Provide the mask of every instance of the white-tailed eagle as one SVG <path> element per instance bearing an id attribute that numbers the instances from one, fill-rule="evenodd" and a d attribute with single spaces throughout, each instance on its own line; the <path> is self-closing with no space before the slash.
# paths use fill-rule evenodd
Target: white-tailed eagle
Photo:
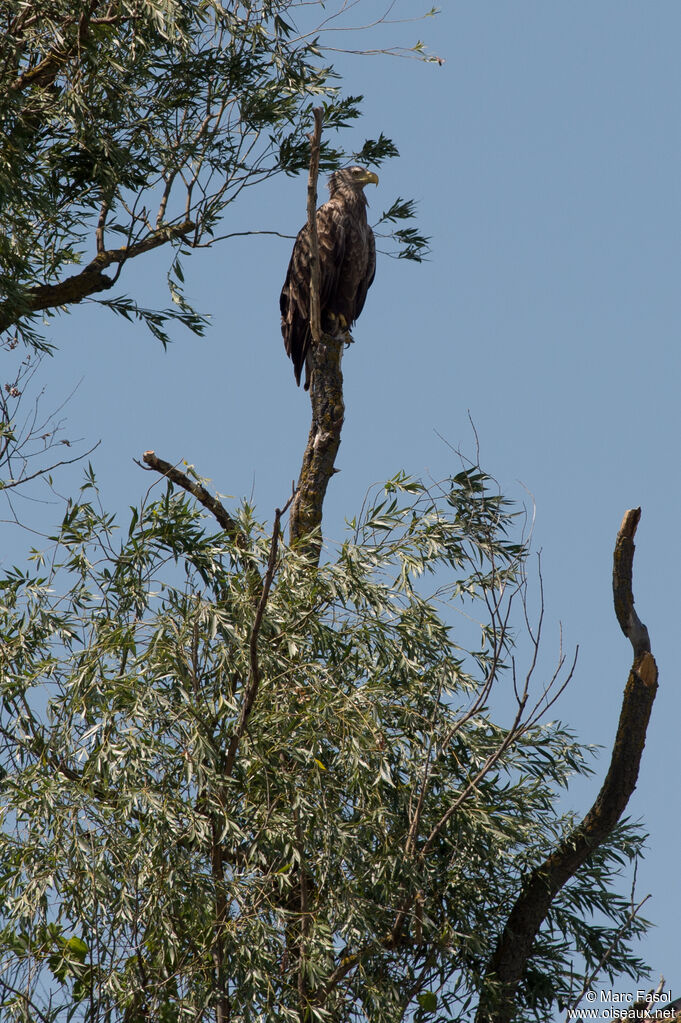
<path id="1" fill-rule="evenodd" d="M 362 190 L 367 183 L 378 184 L 378 175 L 362 167 L 353 166 L 334 172 L 329 179 L 330 199 L 317 210 L 316 216 L 320 269 L 320 307 L 322 331 L 333 335 L 349 329 L 362 311 L 367 293 L 375 274 L 375 239 L 366 214 L 367 201 Z M 307 224 L 298 232 L 280 299 L 281 328 L 286 350 L 293 363 L 296 382 L 300 384 L 302 370 L 305 365 L 305 390 L 310 386 L 310 370 L 308 357 L 311 341 L 310 318 L 310 244 Z"/>

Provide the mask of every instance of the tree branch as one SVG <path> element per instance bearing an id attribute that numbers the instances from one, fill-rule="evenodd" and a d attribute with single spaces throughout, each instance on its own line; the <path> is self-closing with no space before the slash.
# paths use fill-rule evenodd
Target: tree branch
<path id="1" fill-rule="evenodd" d="M 72 464 L 81 460 L 86 457 L 99 447 L 101 442 L 99 441 L 87 451 L 82 454 L 70 459 L 60 460 L 54 463 L 26 476 L 21 476 L 18 478 L 10 478 L 7 480 L 0 480 L 0 490 L 8 490 L 23 485 L 28 482 L 39 477 L 44 476 L 52 472 L 57 468 L 66 465 Z"/>
<path id="2" fill-rule="evenodd" d="M 509 1023 L 515 1014 L 517 991 L 532 951 L 534 941 L 556 895 L 611 833 L 624 810 L 636 784 L 649 719 L 657 688 L 658 671 L 650 649 L 647 631 L 635 614 L 632 587 L 633 539 L 640 516 L 640 508 L 626 512 L 617 537 L 614 554 L 613 593 L 617 619 L 634 647 L 634 660 L 624 691 L 619 722 L 608 773 L 594 804 L 582 821 L 539 866 L 527 876 L 486 970 L 485 980 L 497 986 L 496 997 L 478 1009 L 476 1023 Z"/>
<path id="3" fill-rule="evenodd" d="M 225 970 L 225 947 L 224 935 L 229 916 L 229 911 L 224 882 L 224 857 L 223 848 L 220 838 L 221 826 L 214 813 L 211 822 L 211 871 L 213 880 L 215 905 L 214 938 L 212 954 L 217 985 L 216 1023 L 229 1023 L 231 1005 L 227 990 Z"/>
<path id="4" fill-rule="evenodd" d="M 319 250 L 316 220 L 317 202 L 317 184 L 319 169 L 320 150 L 322 126 L 322 109 L 318 107 L 313 109 L 314 121 L 314 129 L 309 137 L 311 146 L 309 173 L 307 191 L 307 223 L 310 245 L 310 326 L 313 346 L 319 344 L 321 337 L 320 280 Z"/>
<path id="5" fill-rule="evenodd" d="M 210 494 L 202 484 L 192 479 L 186 474 L 170 463 L 158 457 L 151 449 L 142 455 L 148 471 L 156 471 L 189 493 L 212 513 L 218 523 L 233 541 L 243 555 L 244 570 L 249 584 L 249 592 L 256 607 L 256 615 L 254 629 L 250 643 L 250 653 L 251 675 L 258 678 L 258 673 L 256 644 L 262 618 L 274 572 L 279 525 L 281 517 L 285 514 L 294 499 L 295 493 L 290 497 L 283 509 L 276 509 L 275 518 L 275 527 L 267 570 L 263 582 L 256 564 L 249 554 L 249 540 L 238 523 L 217 499 Z"/>
<path id="6" fill-rule="evenodd" d="M 647 628 L 640 620 L 635 612 L 632 585 L 633 559 L 635 550 L 633 539 L 641 516 L 641 507 L 626 511 L 618 533 L 613 560 L 613 592 L 616 616 L 622 630 L 632 644 L 635 658 L 651 650 Z"/>
<path id="7" fill-rule="evenodd" d="M 0 985 L 3 989 L 16 996 L 17 1002 L 23 1002 L 26 1010 L 30 1009 L 44 1023 L 50 1023 L 50 1018 L 44 1013 L 40 1009 L 34 1001 L 27 995 L 26 991 L 15 987 L 2 977 L 0 977 Z"/>
<path id="8" fill-rule="evenodd" d="M 312 339 L 308 356 L 312 363 L 310 391 L 312 411 L 312 422 L 290 518 L 290 540 L 292 545 L 299 544 L 301 550 L 315 565 L 318 561 L 321 553 L 321 528 L 323 504 L 329 481 L 336 471 L 335 464 L 344 418 L 343 385 L 341 367 L 342 349 L 347 337 L 335 337 L 321 332 L 320 321 L 321 312 L 319 288 L 319 259 L 316 220 L 317 182 L 321 136 L 322 110 L 315 108 L 315 129 L 310 137 L 311 151 L 307 198 L 307 221 L 310 240 L 310 324 Z"/>
<path id="9" fill-rule="evenodd" d="M 290 545 L 301 544 L 300 549 L 316 564 L 319 560 L 322 545 L 321 530 L 323 503 L 329 482 L 335 471 L 335 461 L 344 420 L 343 379 L 340 365 L 344 340 L 322 334 L 319 344 L 311 346 L 309 354 L 313 365 L 310 390 L 312 410 L 312 422 L 290 517 Z"/>
<path id="10" fill-rule="evenodd" d="M 234 765 L 239 742 L 246 728 L 251 711 L 257 695 L 261 678 L 257 654 L 259 634 L 273 579 L 275 575 L 281 518 L 294 498 L 290 498 L 284 508 L 276 510 L 267 568 L 264 579 L 251 633 L 249 645 L 250 673 L 243 700 L 240 716 L 226 754 L 224 773 L 225 777 L 231 777 Z"/>
<path id="11" fill-rule="evenodd" d="M 299 853 L 298 876 L 299 902 L 299 927 L 297 956 L 298 960 L 297 971 L 297 982 L 299 1006 L 299 1016 L 302 1023 L 309 1019 L 309 993 L 307 977 L 307 941 L 310 923 L 309 886 L 309 879 L 305 862 L 303 833 L 300 818 L 300 810 L 298 806 L 294 810 L 296 837 Z"/>
<path id="12" fill-rule="evenodd" d="M 238 524 L 219 501 L 210 494 L 203 485 L 191 479 L 174 465 L 156 456 L 154 451 L 150 450 L 143 453 L 143 461 L 149 468 L 162 474 L 172 482 L 191 494 L 205 507 L 211 512 L 223 530 L 236 540 L 243 539 L 243 534 Z"/>
<path id="13" fill-rule="evenodd" d="M 81 12 L 77 22 L 75 16 L 69 14 L 59 27 L 59 32 L 54 34 L 62 40 L 66 31 L 77 28 L 74 38 L 67 44 L 56 45 L 37 65 L 26 70 L 8 85 L 8 92 L 19 93 L 29 86 L 44 89 L 52 85 L 66 62 L 77 54 L 89 32 L 89 26 L 101 0 L 91 0 L 90 7 Z"/>
<path id="14" fill-rule="evenodd" d="M 184 236 L 196 228 L 193 221 L 185 219 L 182 223 L 163 227 L 148 234 L 138 242 L 115 249 L 103 250 L 79 273 L 71 276 L 56 284 L 40 285 L 29 290 L 24 300 L 20 315 L 29 315 L 35 312 L 79 302 L 93 294 L 110 289 L 115 283 L 115 279 L 102 272 L 113 264 L 120 264 L 173 240 Z M 0 332 L 6 330 L 18 319 L 16 304 L 3 303 L 0 307 Z"/>

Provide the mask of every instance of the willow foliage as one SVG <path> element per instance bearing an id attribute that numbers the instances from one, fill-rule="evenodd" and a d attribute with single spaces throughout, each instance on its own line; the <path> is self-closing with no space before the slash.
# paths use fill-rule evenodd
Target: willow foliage
<path id="1" fill-rule="evenodd" d="M 348 538 L 316 572 L 242 506 L 231 534 L 212 532 L 199 508 L 172 489 L 134 512 L 126 536 L 98 506 L 92 478 L 69 509 L 48 557 L 38 556 L 34 575 L 15 570 L 2 582 L 2 782 L 0 988 L 3 1020 L 272 1020 L 470 1020 L 478 1001 L 494 995 L 481 984 L 487 959 L 525 872 L 542 859 L 571 823 L 556 810 L 557 794 L 574 772 L 586 773 L 585 752 L 559 724 L 530 720 L 513 731 L 496 724 L 478 698 L 494 683 L 510 687 L 513 651 L 505 610 L 522 592 L 526 547 L 514 540 L 514 515 L 481 473 L 467 470 L 435 489 L 401 475 L 350 525 Z M 639 852 L 641 838 L 622 824 L 558 897 L 539 935 L 520 998 L 517 1020 L 540 1019 L 580 988 L 579 971 L 596 967 L 609 947 L 608 969 L 639 974 L 627 941 L 645 926 L 624 927 L 630 906 L 611 886 L 620 866 Z M 452 626 L 461 611 L 480 622 L 477 631 Z"/>

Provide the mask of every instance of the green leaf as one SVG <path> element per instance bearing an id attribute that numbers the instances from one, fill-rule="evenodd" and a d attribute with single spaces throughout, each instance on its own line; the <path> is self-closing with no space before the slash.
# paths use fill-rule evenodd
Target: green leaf
<path id="1" fill-rule="evenodd" d="M 421 993 L 417 996 L 417 1000 L 422 1010 L 427 1013 L 432 1013 L 436 1011 L 438 1006 L 438 1000 L 436 995 L 430 991 Z"/>

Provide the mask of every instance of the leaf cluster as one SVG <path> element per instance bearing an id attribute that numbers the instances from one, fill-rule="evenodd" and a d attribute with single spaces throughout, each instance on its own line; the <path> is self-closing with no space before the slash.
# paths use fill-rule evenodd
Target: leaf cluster
<path id="1" fill-rule="evenodd" d="M 481 472 L 470 469 L 435 487 L 399 474 L 363 510 L 334 556 L 317 570 L 279 538 L 272 586 L 262 601 L 274 541 L 245 504 L 231 534 L 211 532 L 195 505 L 172 489 L 134 511 L 125 536 L 98 504 L 93 477 L 68 510 L 49 557 L 35 552 L 35 571 L 12 570 L 1 582 L 2 818 L 0 865 L 4 894 L 0 1007 L 18 1013 L 15 990 L 28 988 L 34 1003 L 57 1019 L 209 1019 L 228 1002 L 232 1020 L 325 1020 L 470 1019 L 477 1000 L 486 998 L 485 965 L 527 870 L 535 866 L 572 823 L 556 809 L 557 790 L 575 772 L 588 771 L 584 752 L 560 723 L 534 724 L 513 734 L 476 704 L 476 694 L 509 680 L 514 643 L 499 602 L 519 594 L 527 549 L 514 538 L 514 513 Z M 593 964 L 616 932 L 608 967 L 614 971 L 638 969 L 621 923 L 627 905 L 611 888 L 617 870 L 640 850 L 638 833 L 623 825 L 564 890 L 538 938 L 517 1019 L 537 1019 L 579 987 L 577 963 Z M 460 611 L 480 616 L 479 640 L 467 645 L 452 623 Z"/>
<path id="2" fill-rule="evenodd" d="M 361 97 L 341 94 L 338 76 L 315 36 L 295 31 L 286 14 L 299 6 L 291 1 L 256 3 L 166 0 L 52 0 L 40 4 L 29 1 L 3 4 L 0 21 L 0 201 L 5 227 L 0 243 L 0 332 L 8 330 L 32 347 L 46 346 L 35 319 L 114 286 L 126 262 L 161 244 L 186 249 L 211 243 L 223 212 L 244 190 L 280 172 L 296 173 L 308 167 L 312 106 L 322 104 L 327 131 L 342 129 L 359 116 Z M 163 341 L 168 339 L 163 320 L 174 313 L 190 330 L 201 331 L 201 320 L 182 302 L 181 282 L 176 279 L 170 313 L 152 313 L 120 298 L 106 304 L 115 311 L 140 316 Z M 383 136 L 363 147 L 375 163 L 397 153 L 392 143 Z M 345 161 L 344 152 L 324 140 L 321 169 L 333 170 Z M 402 239 L 409 251 L 415 240 Z"/>

